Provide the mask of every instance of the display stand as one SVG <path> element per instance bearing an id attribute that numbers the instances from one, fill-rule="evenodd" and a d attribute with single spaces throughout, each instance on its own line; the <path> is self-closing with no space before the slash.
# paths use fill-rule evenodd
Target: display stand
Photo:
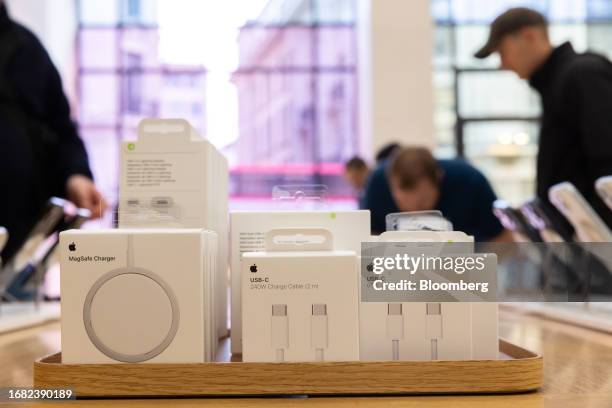
<path id="1" fill-rule="evenodd" d="M 442 361 L 371 361 L 287 363 L 249 363 L 229 360 L 229 353 L 222 354 L 219 362 L 195 364 L 61 364 L 61 353 L 53 354 L 34 363 L 34 388 L 71 388 L 78 397 L 121 397 L 226 396 L 305 395 L 432 394 L 517 393 L 538 390 L 542 385 L 542 356 L 500 339 L 500 360 Z"/>

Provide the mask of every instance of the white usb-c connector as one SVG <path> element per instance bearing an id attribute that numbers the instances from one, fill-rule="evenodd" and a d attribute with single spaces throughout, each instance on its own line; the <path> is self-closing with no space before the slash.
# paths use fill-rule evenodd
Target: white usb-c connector
<path id="1" fill-rule="evenodd" d="M 426 332 L 427 336 L 430 340 L 431 354 L 431 360 L 438 360 L 438 340 L 442 338 L 442 326 L 441 303 L 426 303 Z"/>
<path id="2" fill-rule="evenodd" d="M 391 340 L 392 352 L 392 360 L 399 360 L 399 341 L 404 339 L 404 330 L 403 309 L 401 303 L 388 303 L 387 326 L 387 339 Z"/>
<path id="3" fill-rule="evenodd" d="M 328 346 L 328 329 L 327 304 L 312 304 L 311 329 L 311 345 L 315 352 L 315 361 L 324 361 L 324 351 Z"/>
<path id="4" fill-rule="evenodd" d="M 284 351 L 289 345 L 289 329 L 287 311 L 287 305 L 283 304 L 272 304 L 271 331 L 271 347 L 276 350 L 276 362 L 284 362 Z"/>

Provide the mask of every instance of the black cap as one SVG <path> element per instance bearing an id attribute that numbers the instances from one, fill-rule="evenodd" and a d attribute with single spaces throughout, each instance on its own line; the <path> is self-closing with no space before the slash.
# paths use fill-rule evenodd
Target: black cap
<path id="1" fill-rule="evenodd" d="M 519 7 L 517 8 L 512 8 L 500 15 L 491 23 L 489 37 L 486 44 L 474 55 L 477 59 L 482 59 L 486 58 L 496 51 L 504 36 L 515 32 L 524 27 L 531 26 L 547 26 L 547 22 L 544 16 L 540 13 L 534 10 L 527 8 Z"/>

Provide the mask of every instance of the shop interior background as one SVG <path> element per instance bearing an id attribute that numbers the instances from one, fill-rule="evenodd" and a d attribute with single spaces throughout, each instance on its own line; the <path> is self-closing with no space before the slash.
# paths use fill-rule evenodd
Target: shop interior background
<path id="1" fill-rule="evenodd" d="M 230 164 L 231 209 L 274 208 L 271 189 L 278 184 L 324 184 L 328 189 L 325 205 L 330 208 L 356 208 L 355 194 L 342 177 L 345 161 L 365 151 L 359 139 L 358 38 L 356 31 L 356 0 L 106 0 L 58 0 L 42 3 L 36 0 L 8 0 L 9 13 L 39 36 L 59 70 L 76 120 L 88 150 L 97 184 L 114 207 L 118 193 L 119 141 L 135 138 L 137 122 L 146 117 L 184 117 L 227 156 Z M 486 174 L 499 197 L 516 206 L 533 196 L 540 101 L 532 90 L 512 73 L 498 70 L 499 59 L 477 60 L 471 56 L 487 35 L 488 23 L 506 8 L 520 5 L 535 8 L 550 20 L 552 41 L 557 44 L 569 39 L 578 51 L 590 49 L 612 57 L 612 0 L 431 0 L 431 16 L 434 27 L 432 55 L 436 152 L 438 157 L 464 156 Z M 113 215 L 111 210 L 99 224 L 112 225 Z"/>
<path id="2" fill-rule="evenodd" d="M 44 10 L 34 13 L 30 10 L 39 4 L 33 0 L 8 1 L 11 14 L 38 34 L 60 70 L 81 134 L 85 139 L 98 185 L 111 201 L 117 197 L 119 141 L 134 138 L 137 122 L 144 117 L 183 117 L 227 155 L 231 167 L 232 207 L 236 208 L 271 199 L 272 186 L 282 184 L 325 184 L 329 190 L 327 199 L 330 206 L 354 207 L 353 193 L 342 179 L 343 163 L 363 150 L 358 137 L 356 0 L 233 0 L 225 2 L 193 0 L 63 0 L 43 5 Z M 490 20 L 507 7 L 523 5 L 542 11 L 550 20 L 553 44 L 570 39 L 578 51 L 590 49 L 612 56 L 612 2 L 608 0 L 541 0 L 523 1 L 501 0 L 432 0 L 431 8 L 434 31 L 433 56 L 434 116 L 437 157 L 465 156 L 489 177 L 498 195 L 516 205 L 533 196 L 539 103 L 535 93 L 512 73 L 498 70 L 496 57 L 481 62 L 471 55 L 486 36 Z M 73 30 L 77 42 L 65 41 Z"/>

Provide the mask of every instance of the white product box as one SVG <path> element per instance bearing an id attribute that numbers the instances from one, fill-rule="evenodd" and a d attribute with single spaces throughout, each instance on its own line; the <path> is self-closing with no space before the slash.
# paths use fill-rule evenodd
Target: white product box
<path id="1" fill-rule="evenodd" d="M 155 229 L 139 230 L 126 229 L 122 230 L 71 230 L 60 233 L 62 362 L 79 364 L 129 362 L 164 363 L 195 363 L 213 360 L 216 341 L 216 325 L 212 302 L 215 259 L 217 249 L 215 232 L 198 229 Z"/>
<path id="2" fill-rule="evenodd" d="M 358 287 L 359 281 L 356 251 L 333 250 L 331 232 L 323 229 L 278 229 L 267 233 L 266 251 L 244 253 L 242 259 L 242 283 L 243 361 L 251 362 L 288 361 L 354 361 L 359 359 Z M 308 236 L 322 239 L 316 243 L 310 243 Z"/>
<path id="3" fill-rule="evenodd" d="M 339 250 L 350 250 L 360 253 L 361 243 L 370 237 L 370 214 L 368 210 L 356 211 L 247 211 L 231 212 L 230 217 L 230 253 L 231 287 L 231 351 L 235 354 L 242 352 L 241 280 L 241 256 L 246 252 L 264 251 L 265 243 L 265 236 L 268 231 L 279 228 L 302 228 L 315 227 L 327 229 L 332 233 L 334 249 Z"/>
<path id="4" fill-rule="evenodd" d="M 424 303 L 419 302 L 385 303 L 360 302 L 360 360 L 430 360 L 497 359 L 499 355 L 498 336 L 498 304 L 489 302 L 460 302 Z M 474 243 L 473 237 L 458 231 L 388 231 L 377 237 L 372 237 L 370 241 L 385 242 L 455 242 Z"/>
<path id="5" fill-rule="evenodd" d="M 218 244 L 215 303 L 219 338 L 227 335 L 228 247 L 228 164 L 222 154 L 208 141 L 198 136 L 186 120 L 179 119 L 145 119 L 139 123 L 137 141 L 122 142 L 119 205 L 119 228 L 202 228 L 214 231 L 218 234 Z"/>

